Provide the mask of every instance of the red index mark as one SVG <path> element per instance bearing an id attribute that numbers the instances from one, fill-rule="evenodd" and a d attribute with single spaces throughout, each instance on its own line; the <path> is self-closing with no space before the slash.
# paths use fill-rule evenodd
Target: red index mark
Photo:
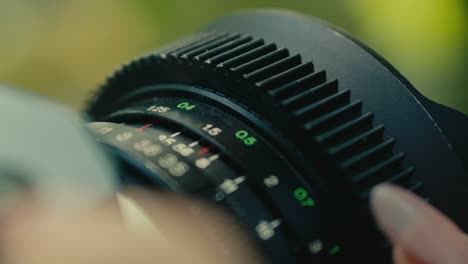
<path id="1" fill-rule="evenodd" d="M 141 132 L 147 128 L 153 125 L 153 123 L 149 123 L 149 124 L 142 126 L 144 127 L 136 128 L 138 129 L 136 130 Z"/>
<path id="2" fill-rule="evenodd" d="M 199 149 L 199 154 L 203 155 L 203 154 L 207 153 L 210 149 L 210 147 L 206 147 L 202 148 L 200 151 Z"/>

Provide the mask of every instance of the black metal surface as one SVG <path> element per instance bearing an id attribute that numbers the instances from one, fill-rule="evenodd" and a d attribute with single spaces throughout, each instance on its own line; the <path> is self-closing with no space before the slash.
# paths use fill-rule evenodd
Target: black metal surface
<path id="1" fill-rule="evenodd" d="M 468 204 L 468 183 L 467 176 L 460 159 L 450 146 L 446 136 L 436 125 L 429 111 L 420 103 L 412 92 L 414 88 L 380 57 L 362 48 L 362 44 L 355 41 L 322 21 L 313 20 L 308 17 L 289 12 L 277 11 L 252 11 L 223 18 L 206 29 L 213 30 L 251 34 L 262 38 L 266 41 L 273 41 L 295 53 L 300 53 L 304 60 L 310 60 L 321 69 L 325 69 L 330 79 L 338 79 L 341 85 L 353 91 L 351 97 L 365 101 L 364 109 L 373 112 L 376 120 L 384 124 L 388 133 L 397 139 L 395 146 L 397 150 L 406 153 L 409 161 L 416 166 L 415 176 L 424 183 L 425 189 L 434 205 L 446 213 L 466 231 L 468 231 L 468 217 L 465 211 L 459 209 L 459 204 Z M 464 143 L 463 135 L 458 135 L 453 145 L 460 145 Z M 447 127 L 455 127 L 454 123 L 450 123 Z M 440 118 L 449 120 L 448 116 Z M 464 149 L 457 146 L 456 149 Z M 453 129 L 449 131 L 458 131 Z"/>
<path id="2" fill-rule="evenodd" d="M 234 195 L 245 192 L 249 199 L 238 198 L 223 204 L 228 207 L 252 229 L 258 221 L 255 211 L 268 216 L 268 221 L 282 220 L 280 244 L 288 244 L 284 252 L 273 252 L 275 247 L 263 240 L 264 247 L 272 262 L 281 263 L 286 259 L 273 254 L 293 252 L 298 262 L 315 260 L 319 263 L 344 263 L 344 259 L 358 263 L 386 263 L 390 261 L 389 252 L 374 227 L 367 208 L 368 194 L 373 185 L 385 181 L 394 182 L 416 192 L 424 184 L 423 195 L 464 229 L 468 231 L 468 217 L 460 206 L 467 203 L 468 178 L 463 168 L 467 161 L 467 118 L 461 114 L 427 100 L 387 62 L 362 44 L 324 22 L 282 11 L 250 11 L 223 18 L 208 27 L 202 32 L 152 54 L 147 55 L 128 64 L 112 76 L 93 99 L 88 112 L 94 120 L 120 122 L 123 116 L 129 121 L 156 115 L 165 120 L 161 127 L 175 126 L 191 132 L 195 138 L 205 138 L 230 160 L 228 167 L 218 167 L 216 175 L 235 167 L 238 175 L 248 175 L 248 188 Z M 320 211 L 308 212 L 295 209 L 291 194 L 298 185 L 302 186 L 322 204 Z M 174 97 L 206 105 L 203 111 L 185 112 L 178 109 L 156 114 L 148 104 L 161 102 L 174 108 Z M 339 242 L 343 246 L 341 253 L 333 257 L 314 252 L 310 246 L 314 239 Z M 243 129 L 262 143 L 272 148 L 237 148 L 234 134 Z M 281 174 L 282 186 L 275 191 L 265 187 L 263 181 L 271 169 Z M 203 124 L 218 124 L 218 128 L 227 133 L 211 139 L 204 134 Z M 266 210 L 248 210 L 248 200 Z M 221 179 L 213 185 L 220 186 L 225 182 Z M 314 223 L 313 227 L 301 227 L 309 222 Z M 326 247 L 334 246 L 326 242 Z"/>

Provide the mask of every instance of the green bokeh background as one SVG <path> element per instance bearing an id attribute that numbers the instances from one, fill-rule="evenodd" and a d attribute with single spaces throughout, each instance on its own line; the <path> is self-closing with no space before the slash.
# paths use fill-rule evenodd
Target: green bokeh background
<path id="1" fill-rule="evenodd" d="M 384 56 L 412 82 L 422 93 L 434 100 L 468 113 L 468 0 L 306 0 L 239 0 L 235 1 L 207 0 L 192 1 L 172 0 L 167 1 L 135 0 L 131 1 L 117 0 L 21 0 L 0 0 L 0 81 L 29 89 L 77 108 L 81 107 L 86 97 L 118 66 L 139 55 L 201 27 L 212 20 L 225 14 L 241 9 L 262 7 L 290 9 L 325 19 L 349 32 Z"/>

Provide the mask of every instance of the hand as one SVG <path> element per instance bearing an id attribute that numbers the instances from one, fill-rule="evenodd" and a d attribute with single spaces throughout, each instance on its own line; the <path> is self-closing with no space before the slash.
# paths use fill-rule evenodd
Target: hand
<path id="1" fill-rule="evenodd" d="M 394 262 L 398 264 L 468 264 L 468 237 L 452 222 L 440 212 L 415 195 L 398 187 L 388 184 L 384 184 L 374 188 L 371 195 L 371 206 L 377 221 L 380 227 L 391 241 L 394 247 Z"/>
<path id="2" fill-rule="evenodd" d="M 151 193 L 140 191 L 132 191 L 127 193 L 120 206 L 125 206 L 126 210 L 121 210 L 115 200 L 105 205 L 87 212 L 74 213 L 50 210 L 39 204 L 33 204 L 29 198 L 27 202 L 21 202 L 6 216 L 0 217 L 0 264 L 100 264 L 106 263 L 119 264 L 128 264 L 132 263 L 145 264 L 162 263 L 179 264 L 183 263 L 206 264 L 262 263 L 256 255 L 252 246 L 237 226 L 233 224 L 232 219 L 204 204 L 186 200 L 174 194 Z M 135 205 L 146 213 L 147 217 L 136 216 Z M 128 197 L 137 202 L 130 204 Z"/>
<path id="3" fill-rule="evenodd" d="M 120 210 L 114 201 L 100 208 L 80 215 L 51 212 L 39 205 L 32 205 L 30 201 L 5 218 L 1 223 L 0 243 L 2 264 L 51 264 L 55 263 L 84 264 L 112 263 L 116 264 L 139 263 L 202 263 L 206 264 L 223 263 L 261 263 L 253 248 L 246 240 L 239 228 L 234 225 L 229 218 L 206 205 L 188 201 L 174 195 L 151 194 L 139 191 L 134 191 L 129 194 L 148 215 L 152 224 L 133 223 L 121 215 Z M 378 223 L 394 245 L 395 264 L 449 264 L 468 263 L 468 238 L 449 219 L 417 197 L 406 191 L 391 185 L 386 184 L 375 187 L 371 196 L 371 204 Z"/>

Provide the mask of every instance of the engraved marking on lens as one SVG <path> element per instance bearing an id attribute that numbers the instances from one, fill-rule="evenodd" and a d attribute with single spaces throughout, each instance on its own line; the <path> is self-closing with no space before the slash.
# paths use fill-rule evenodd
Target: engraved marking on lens
<path id="1" fill-rule="evenodd" d="M 196 142 L 192 142 L 191 144 L 187 145 L 192 148 L 193 147 L 199 144 L 199 141 L 194 141 Z"/>
<path id="2" fill-rule="evenodd" d="M 187 110 L 189 111 L 195 108 L 197 106 L 195 105 L 190 105 L 190 103 L 186 102 L 181 102 L 183 103 L 179 103 L 177 106 L 177 108 Z"/>
<path id="3" fill-rule="evenodd" d="M 228 195 L 238 190 L 240 184 L 245 181 L 246 177 L 244 176 L 239 177 L 234 179 L 225 179 L 224 181 L 219 187 L 224 193 Z"/>
<path id="4" fill-rule="evenodd" d="M 159 135 L 158 139 L 163 143 L 166 145 L 170 146 L 171 145 L 176 142 L 178 141 L 175 138 L 169 137 L 165 135 Z"/>
<path id="5" fill-rule="evenodd" d="M 310 197 L 309 196 L 306 190 L 302 188 L 299 188 L 295 189 L 293 194 L 294 194 L 295 199 L 299 201 L 303 207 L 314 207 L 315 205 L 315 201 Z"/>
<path id="6" fill-rule="evenodd" d="M 144 154 L 149 157 L 153 157 L 158 155 L 162 152 L 162 148 L 158 145 L 154 144 L 154 145 L 149 146 L 144 149 Z"/>
<path id="7" fill-rule="evenodd" d="M 251 136 L 249 138 L 249 134 L 247 131 L 243 130 L 240 130 L 235 133 L 236 138 L 237 138 L 242 141 L 245 145 L 250 146 L 256 143 L 257 141 L 257 139 L 256 138 Z"/>
<path id="8" fill-rule="evenodd" d="M 202 148 L 200 151 L 199 149 L 199 154 L 202 155 L 206 153 L 210 150 L 210 147 L 206 147 Z"/>
<path id="9" fill-rule="evenodd" d="M 104 128 L 100 128 L 97 132 L 97 134 L 104 135 L 105 135 L 111 132 L 112 130 L 113 132 L 113 128 L 109 127 L 102 127 Z"/>
<path id="10" fill-rule="evenodd" d="M 187 145 L 181 143 L 173 146 L 173 150 L 181 154 L 181 155 L 186 157 L 192 154 L 195 151 L 192 148 L 187 146 Z"/>
<path id="11" fill-rule="evenodd" d="M 212 162 L 219 158 L 219 155 L 217 154 L 212 156 L 211 156 L 207 158 L 201 158 L 197 160 L 196 161 L 195 163 L 198 168 L 203 169 L 207 168 Z"/>
<path id="12" fill-rule="evenodd" d="M 208 158 L 208 160 L 212 162 L 218 159 L 219 157 L 219 155 L 217 154 L 215 155 L 214 155 Z"/>
<path id="13" fill-rule="evenodd" d="M 177 133 L 172 133 L 174 134 L 170 135 L 170 138 L 173 138 L 179 135 L 180 134 L 182 133 L 180 132 L 175 132 Z"/>
<path id="14" fill-rule="evenodd" d="M 158 106 L 151 106 L 146 110 L 149 111 L 159 113 L 164 113 L 170 110 L 170 107 Z"/>
<path id="15" fill-rule="evenodd" d="M 145 139 L 143 140 L 142 140 L 138 142 L 134 143 L 134 148 L 139 151 L 144 151 L 145 149 L 146 148 L 152 145 L 152 142 L 150 140 L 146 139 Z"/>
<path id="16" fill-rule="evenodd" d="M 278 185 L 279 184 L 279 180 L 277 176 L 272 175 L 270 176 L 269 176 L 264 179 L 264 183 L 268 188 L 272 188 Z"/>
<path id="17" fill-rule="evenodd" d="M 179 162 L 177 163 L 171 167 L 169 169 L 170 174 L 177 177 L 183 176 L 188 170 L 189 172 L 189 166 L 183 162 Z"/>
<path id="18" fill-rule="evenodd" d="M 147 128 L 153 125 L 153 123 L 148 123 L 150 124 L 147 124 L 139 128 L 137 128 L 137 131 L 141 132 L 145 130 Z"/>
<path id="19" fill-rule="evenodd" d="M 133 137 L 133 134 L 130 132 L 126 132 L 119 134 L 116 136 L 116 140 L 120 142 L 125 142 L 129 140 Z"/>
<path id="20" fill-rule="evenodd" d="M 166 154 L 159 158 L 159 165 L 164 168 L 169 168 L 173 166 L 177 163 L 178 160 L 176 156 L 172 154 Z"/>
<path id="21" fill-rule="evenodd" d="M 198 168 L 203 169 L 207 168 L 211 163 L 208 159 L 209 158 L 201 158 L 197 160 L 196 161 L 195 163 Z"/>
<path id="22" fill-rule="evenodd" d="M 275 220 L 271 222 L 268 222 L 264 220 L 261 220 L 259 223 L 255 228 L 256 231 L 259 236 L 262 240 L 268 240 L 275 236 L 275 230 L 281 223 L 282 222 L 278 219 Z"/>
<path id="23" fill-rule="evenodd" d="M 212 136 L 216 136 L 222 132 L 222 129 L 221 129 L 217 127 L 215 127 L 211 124 L 207 124 L 203 129 L 205 131 L 210 135 Z"/>
<path id="24" fill-rule="evenodd" d="M 320 240 L 316 240 L 309 243 L 309 251 L 314 254 L 316 254 L 322 251 L 323 249 L 323 242 Z"/>

